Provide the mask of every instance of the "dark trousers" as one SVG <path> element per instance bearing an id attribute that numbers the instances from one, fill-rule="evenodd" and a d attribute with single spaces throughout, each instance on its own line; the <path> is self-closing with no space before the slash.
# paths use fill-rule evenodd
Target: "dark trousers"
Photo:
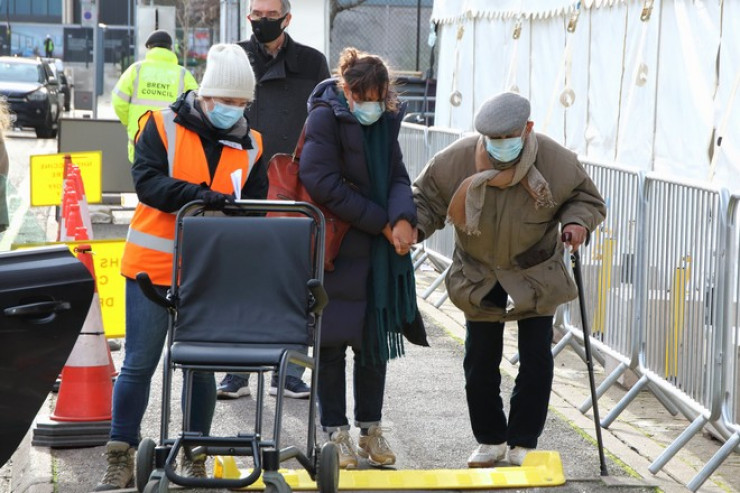
<path id="1" fill-rule="evenodd" d="M 535 449 L 545 424 L 552 383 L 554 362 L 551 350 L 553 317 L 547 316 L 518 320 L 518 331 L 519 370 L 511 396 L 508 424 L 500 392 L 501 375 L 499 367 L 502 359 L 504 324 L 499 322 L 466 321 L 467 332 L 465 343 L 464 369 L 466 382 L 466 394 L 473 433 L 479 444 L 497 444 L 505 442 L 509 445 Z M 498 284 L 487 297 L 499 306 L 505 306 L 507 293 Z"/>
<path id="2" fill-rule="evenodd" d="M 335 347 L 322 347 L 320 351 L 319 378 L 317 393 L 319 404 L 321 425 L 325 431 L 348 428 L 349 424 L 346 415 L 346 358 L 347 346 Z M 362 353 L 360 349 L 353 348 L 354 354 L 354 366 L 353 381 L 355 408 L 354 413 L 355 425 L 361 428 L 367 428 L 374 424 L 380 424 L 381 420 L 386 377 L 387 363 L 370 361 L 370 357 L 362 358 Z"/>

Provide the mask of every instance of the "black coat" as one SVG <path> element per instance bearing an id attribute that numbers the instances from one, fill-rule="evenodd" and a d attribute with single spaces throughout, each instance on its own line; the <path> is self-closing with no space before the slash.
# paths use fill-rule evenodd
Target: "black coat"
<path id="1" fill-rule="evenodd" d="M 385 224 L 393 225 L 400 219 L 407 219 L 412 225 L 416 225 L 416 210 L 412 196 L 409 177 L 403 161 L 398 139 L 404 108 L 397 113 L 385 112 L 382 117 L 388 119 L 389 139 L 389 193 L 387 210 L 371 201 L 371 185 L 367 167 L 361 126 L 343 102 L 339 100 L 336 80 L 330 79 L 318 85 L 309 100 L 310 108 L 306 129 L 306 138 L 300 161 L 299 171 L 301 180 L 314 200 L 326 206 L 343 219 L 350 222 L 352 226 L 344 239 L 333 272 L 325 272 L 324 282 L 330 301 L 323 313 L 322 332 L 322 346 L 348 345 L 361 346 L 367 296 L 367 283 L 370 266 L 371 238 L 380 235 Z"/>
<path id="2" fill-rule="evenodd" d="M 202 198 L 203 186 L 169 177 L 167 151 L 162 141 L 153 118 L 150 118 L 137 137 L 132 174 L 138 198 L 142 202 L 165 212 L 175 212 L 190 201 Z M 253 149 L 253 144 L 247 133 L 248 129 L 245 119 L 232 129 L 222 130 L 213 127 L 203 115 L 192 91 L 182 94 L 170 107 L 176 113 L 175 122 L 199 134 L 212 177 L 217 167 L 224 146 L 223 141 L 229 141 L 237 143 L 246 149 Z M 266 199 L 268 186 L 266 160 L 262 156 L 254 165 L 242 190 L 241 197 L 245 199 Z"/>
<path id="3" fill-rule="evenodd" d="M 257 81 L 255 99 L 247 113 L 250 125 L 254 129 L 261 132 L 263 136 L 264 155 L 267 162 L 276 153 L 292 153 L 294 149 L 307 115 L 307 100 L 315 86 L 330 75 L 326 59 L 322 53 L 315 49 L 295 42 L 287 33 L 285 43 L 275 58 L 270 58 L 253 36 L 247 41 L 242 41 L 238 43 L 247 53 Z"/>

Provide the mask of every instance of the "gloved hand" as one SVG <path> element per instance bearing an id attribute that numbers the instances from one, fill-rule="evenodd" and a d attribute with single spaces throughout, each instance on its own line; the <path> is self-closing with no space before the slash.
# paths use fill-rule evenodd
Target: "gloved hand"
<path id="1" fill-rule="evenodd" d="M 208 189 L 202 191 L 199 198 L 204 201 L 206 209 L 213 210 L 223 210 L 227 202 L 234 203 L 235 200 L 233 195 L 228 195 L 213 191 L 213 190 Z"/>

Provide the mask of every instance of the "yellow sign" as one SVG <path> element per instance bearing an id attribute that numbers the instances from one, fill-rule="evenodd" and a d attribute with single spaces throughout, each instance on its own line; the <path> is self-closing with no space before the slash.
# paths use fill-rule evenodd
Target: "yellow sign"
<path id="1" fill-rule="evenodd" d="M 30 162 L 31 206 L 52 206 L 61 204 L 64 176 L 64 156 L 69 155 L 73 164 L 79 167 L 84 186 L 87 203 L 102 203 L 102 151 L 90 151 L 88 152 L 77 152 L 43 155 L 31 155 Z"/>
<path id="2" fill-rule="evenodd" d="M 120 239 L 114 240 L 90 240 L 70 242 L 64 242 L 73 253 L 76 246 L 80 244 L 88 244 L 92 247 L 91 251 L 96 278 L 96 283 L 101 305 L 103 324 L 106 337 L 111 338 L 119 338 L 125 335 L 125 279 L 120 273 L 120 266 L 125 240 Z M 28 248 L 41 245 L 37 244 L 25 244 L 21 245 L 13 245 L 12 248 Z M 60 244 L 62 243 L 43 243 L 47 245 Z"/>

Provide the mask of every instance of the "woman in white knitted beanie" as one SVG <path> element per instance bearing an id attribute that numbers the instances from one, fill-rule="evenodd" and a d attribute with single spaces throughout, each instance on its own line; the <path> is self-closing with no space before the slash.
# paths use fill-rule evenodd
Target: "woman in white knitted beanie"
<path id="1" fill-rule="evenodd" d="M 226 203 L 235 199 L 266 199 L 268 186 L 266 160 L 262 158 L 262 139 L 260 134 L 250 129 L 244 113 L 254 94 L 255 79 L 245 51 L 236 44 L 216 44 L 209 51 L 206 68 L 199 92 L 187 91 L 167 108 L 142 114 L 136 139 L 132 174 L 139 202 L 133 217 L 123 255 L 121 272 L 126 278 L 126 356 L 114 388 L 110 439 L 106 446 L 108 467 L 95 492 L 127 488 L 133 485 L 134 452 L 139 443 L 139 430 L 147 405 L 151 378 L 160 359 L 168 327 L 168 311 L 145 298 L 135 281 L 138 272 L 147 272 L 158 292 L 164 295 L 171 281 L 172 249 L 161 247 L 173 244 L 175 233 L 175 212 L 193 200 L 202 200 L 208 209 L 223 209 Z M 213 374 L 196 372 L 193 377 L 190 416 L 187 430 L 209 436 L 216 400 L 216 386 Z M 187 477 L 206 477 L 205 455 L 191 455 L 181 458 L 181 475 Z"/>
<path id="2" fill-rule="evenodd" d="M 208 52 L 206 69 L 198 93 L 205 104 L 204 112 L 214 126 L 223 129 L 229 128 L 236 123 L 243 114 L 247 104 L 254 96 L 255 78 L 245 51 L 239 46 L 235 44 L 215 44 Z"/>

